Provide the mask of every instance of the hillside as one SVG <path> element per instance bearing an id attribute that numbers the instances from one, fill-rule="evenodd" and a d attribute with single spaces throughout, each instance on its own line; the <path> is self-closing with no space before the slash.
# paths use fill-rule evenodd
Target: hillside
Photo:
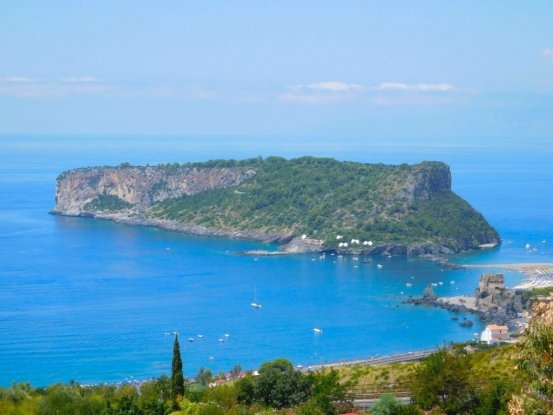
<path id="1" fill-rule="evenodd" d="M 188 232 L 276 240 L 288 242 L 295 239 L 300 251 L 308 249 L 366 253 L 370 254 L 387 253 L 413 254 L 430 253 L 449 253 L 478 249 L 482 244 L 499 244 L 499 236 L 480 213 L 451 191 L 451 177 L 449 167 L 442 162 L 425 162 L 413 165 L 391 165 L 344 162 L 323 158 L 305 157 L 289 160 L 277 157 L 239 161 L 229 160 L 141 167 L 128 166 L 83 168 L 62 173 L 57 180 L 55 213 L 66 215 L 91 216 L 159 226 Z"/>

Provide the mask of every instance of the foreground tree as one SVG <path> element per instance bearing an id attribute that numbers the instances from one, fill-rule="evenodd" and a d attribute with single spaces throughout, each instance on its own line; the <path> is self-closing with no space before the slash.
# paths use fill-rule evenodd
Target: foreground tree
<path id="1" fill-rule="evenodd" d="M 171 385 L 172 385 L 172 396 L 175 401 L 179 397 L 184 396 L 184 383 L 183 368 L 180 351 L 180 346 L 178 340 L 178 334 L 176 334 L 175 337 L 173 349 Z"/>
<path id="2" fill-rule="evenodd" d="M 476 393 L 469 381 L 471 365 L 469 356 L 460 354 L 446 349 L 441 349 L 427 357 L 425 361 L 416 369 L 412 388 L 415 403 L 423 409 L 428 410 L 434 407 L 439 407 L 448 414 L 470 413 L 476 405 Z"/>
<path id="3" fill-rule="evenodd" d="M 310 382 L 306 375 L 294 369 L 291 363 L 285 359 L 277 359 L 260 366 L 259 375 L 255 380 L 254 393 L 256 401 L 277 409 L 295 406 L 307 400 L 310 396 Z"/>
<path id="4" fill-rule="evenodd" d="M 315 405 L 325 415 L 333 415 L 341 413 L 350 412 L 353 408 L 353 398 L 349 392 L 353 386 L 353 382 L 341 382 L 339 374 L 335 369 L 312 372 L 309 376 L 309 382 L 311 385 L 311 397 L 309 401 Z"/>
<path id="5" fill-rule="evenodd" d="M 518 345 L 518 369 L 528 376 L 530 381 L 525 384 L 519 394 L 513 396 L 509 404 L 509 410 L 512 415 L 535 414 L 553 414 L 553 301 L 547 300 L 536 300 L 532 306 L 532 316 L 522 341 Z"/>
<path id="6" fill-rule="evenodd" d="M 401 403 L 394 395 L 388 394 L 381 396 L 371 409 L 371 415 L 395 415 L 401 406 Z"/>
<path id="7" fill-rule="evenodd" d="M 101 396 L 88 395 L 83 393 L 85 390 L 76 384 L 71 384 L 67 385 L 61 384 L 57 384 L 48 388 L 45 395 L 41 398 L 37 413 L 39 415 L 49 415 L 53 414 L 60 415 L 94 415 L 106 413 L 107 405 L 105 399 Z"/>

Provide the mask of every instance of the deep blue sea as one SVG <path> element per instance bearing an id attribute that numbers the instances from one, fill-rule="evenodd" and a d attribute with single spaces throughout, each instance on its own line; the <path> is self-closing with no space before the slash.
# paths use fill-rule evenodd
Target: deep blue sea
<path id="1" fill-rule="evenodd" d="M 304 155 L 332 157 L 337 159 L 392 164 L 436 159 L 447 162 L 452 170 L 453 190 L 479 210 L 502 235 L 502 247 L 458 257 L 454 260 L 465 263 L 553 262 L 553 149 L 546 141 L 492 146 L 482 141 L 478 145 L 410 144 L 270 137 L 140 137 L 0 136 L 0 386 L 26 381 L 38 386 L 73 380 L 83 383 L 134 381 L 170 374 L 174 331 L 179 333 L 185 374 L 193 377 L 202 366 L 215 372 L 226 372 L 239 363 L 244 369 L 255 369 L 263 362 L 283 356 L 302 366 L 438 347 L 452 341 L 468 341 L 483 328 L 477 320 L 472 328 L 461 328 L 448 311 L 402 304 L 408 295 L 419 295 L 430 282 L 444 282 L 435 289 L 438 295 L 472 294 L 484 269 L 451 270 L 417 260 L 398 257 L 373 258 L 371 262 L 345 257 L 310 255 L 259 257 L 236 255 L 240 251 L 265 247 L 257 242 L 199 237 L 84 218 L 52 216 L 47 212 L 54 207 L 55 177 L 66 169 L 91 165 L 148 164 L 277 155 L 289 158 Z M 523 276 L 514 272 L 506 273 L 507 285 L 515 285 Z M 254 299 L 264 306 L 259 310 L 249 306 Z M 314 335 L 313 328 L 322 328 L 322 334 Z"/>

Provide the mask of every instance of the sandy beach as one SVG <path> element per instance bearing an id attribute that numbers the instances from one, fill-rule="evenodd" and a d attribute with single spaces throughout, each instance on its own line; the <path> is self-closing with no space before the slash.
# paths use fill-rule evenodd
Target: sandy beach
<path id="1" fill-rule="evenodd" d="M 553 263 L 514 263 L 512 264 L 476 264 L 462 265 L 467 268 L 492 268 L 500 270 L 512 270 L 517 271 L 525 275 L 524 281 L 512 288 L 519 289 L 526 289 L 546 287 L 553 287 Z"/>

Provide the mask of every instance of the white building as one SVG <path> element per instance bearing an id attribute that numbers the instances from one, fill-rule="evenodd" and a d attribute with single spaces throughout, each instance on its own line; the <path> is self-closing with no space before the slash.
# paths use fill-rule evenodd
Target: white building
<path id="1" fill-rule="evenodd" d="M 508 327 L 503 325 L 489 324 L 481 334 L 481 341 L 491 345 L 502 342 L 507 340 L 509 336 Z"/>

